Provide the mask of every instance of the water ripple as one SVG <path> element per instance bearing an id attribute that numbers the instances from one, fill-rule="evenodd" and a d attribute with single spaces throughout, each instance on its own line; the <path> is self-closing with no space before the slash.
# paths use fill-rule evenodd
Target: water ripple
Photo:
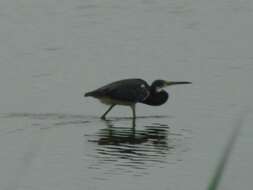
<path id="1" fill-rule="evenodd" d="M 119 122 L 122 126 L 122 122 L 113 120 L 114 121 L 106 121 L 107 127 L 99 130 L 96 134 L 85 135 L 89 142 L 96 146 L 95 150 L 88 156 L 93 159 L 90 168 L 91 170 L 102 171 L 106 176 L 113 175 L 117 175 L 117 173 L 123 174 L 146 175 L 149 168 L 158 167 L 162 167 L 167 164 L 171 163 L 171 160 L 167 157 L 174 152 L 178 142 L 183 139 L 183 135 L 170 133 L 170 128 L 167 124 L 157 123 L 152 123 L 147 125 L 132 127 L 116 126 Z"/>

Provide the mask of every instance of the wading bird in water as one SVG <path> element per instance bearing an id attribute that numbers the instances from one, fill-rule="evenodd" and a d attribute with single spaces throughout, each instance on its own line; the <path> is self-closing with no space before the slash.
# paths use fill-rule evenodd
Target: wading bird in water
<path id="1" fill-rule="evenodd" d="M 101 119 L 105 119 L 107 115 L 115 105 L 121 105 L 130 106 L 132 110 L 134 119 L 136 118 L 135 107 L 136 103 L 141 103 L 146 104 L 152 106 L 159 106 L 165 103 L 169 97 L 169 94 L 162 89 L 167 86 L 183 84 L 191 84 L 191 82 L 183 81 L 174 81 L 156 80 L 150 85 L 145 81 L 141 79 L 123 79 L 125 80 L 120 80 L 109 84 L 92 91 L 85 93 L 84 97 L 93 97 L 99 99 L 103 103 L 110 106 L 108 110 L 101 116 Z"/>

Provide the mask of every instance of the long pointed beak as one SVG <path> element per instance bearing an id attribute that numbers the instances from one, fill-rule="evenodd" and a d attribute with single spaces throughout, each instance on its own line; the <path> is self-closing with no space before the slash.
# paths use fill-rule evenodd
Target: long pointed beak
<path id="1" fill-rule="evenodd" d="M 192 82 L 184 81 L 166 81 L 166 85 L 169 86 L 173 85 L 186 84 L 192 84 Z"/>

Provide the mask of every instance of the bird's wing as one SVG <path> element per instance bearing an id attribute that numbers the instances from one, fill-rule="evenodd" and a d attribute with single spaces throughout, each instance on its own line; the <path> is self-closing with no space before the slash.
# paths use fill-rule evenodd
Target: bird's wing
<path id="1" fill-rule="evenodd" d="M 132 86 L 128 86 L 127 88 L 121 87 L 116 88 L 112 90 L 108 93 L 107 92 L 107 96 L 113 99 L 119 100 L 121 101 L 138 102 L 145 100 L 149 94 L 149 93 L 146 89 L 142 87 Z"/>
<path id="2" fill-rule="evenodd" d="M 146 99 L 149 95 L 149 87 L 147 83 L 143 80 L 139 79 L 131 79 L 127 80 L 124 80 L 116 82 L 101 88 L 101 89 L 104 93 L 104 96 L 121 101 L 138 102 L 140 102 Z"/>

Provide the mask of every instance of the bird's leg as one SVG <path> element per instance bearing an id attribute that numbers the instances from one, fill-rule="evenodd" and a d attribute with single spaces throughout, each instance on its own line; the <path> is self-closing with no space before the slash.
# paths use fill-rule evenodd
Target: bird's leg
<path id="1" fill-rule="evenodd" d="M 135 105 L 134 103 L 132 106 L 131 104 L 131 108 L 133 113 L 132 126 L 134 129 L 136 124 L 135 122 L 136 118 Z"/>
<path id="2" fill-rule="evenodd" d="M 113 105 L 111 105 L 107 111 L 101 116 L 101 119 L 105 120 L 106 118 L 106 116 L 111 110 L 115 105 L 114 103 Z"/>
<path id="3" fill-rule="evenodd" d="M 133 115 L 133 119 L 135 119 L 136 118 L 135 105 L 134 103 L 132 106 L 131 104 L 131 107 Z"/>

